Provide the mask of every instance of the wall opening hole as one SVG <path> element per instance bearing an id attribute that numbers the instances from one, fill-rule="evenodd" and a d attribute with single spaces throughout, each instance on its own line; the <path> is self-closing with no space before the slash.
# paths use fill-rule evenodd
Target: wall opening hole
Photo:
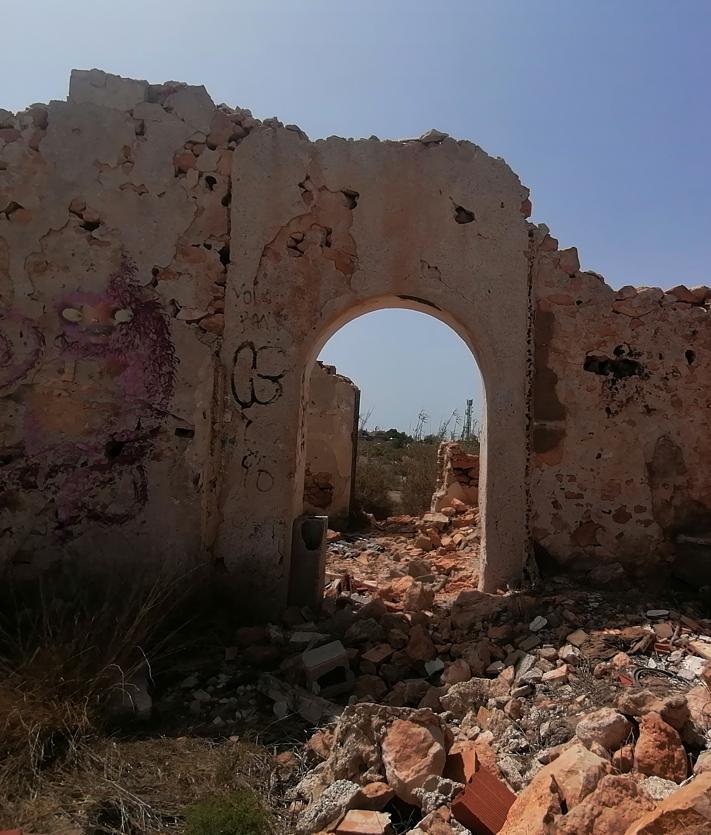
<path id="1" fill-rule="evenodd" d="M 696 355 L 694 351 L 690 349 L 685 351 L 685 357 L 688 365 L 692 365 L 696 359 Z"/>
<path id="2" fill-rule="evenodd" d="M 117 458 L 121 453 L 126 443 L 125 441 L 110 439 L 105 446 L 105 457 L 110 460 Z"/>
<path id="3" fill-rule="evenodd" d="M 346 205 L 351 210 L 356 208 L 360 196 L 357 191 L 347 189 L 343 189 L 342 193 L 345 199 Z"/>
<path id="4" fill-rule="evenodd" d="M 591 354 L 586 356 L 583 367 L 585 371 L 616 379 L 622 379 L 634 376 L 643 376 L 644 368 L 641 363 L 633 359 L 626 357 L 609 358 L 608 356 Z"/>
<path id="5" fill-rule="evenodd" d="M 475 216 L 472 211 L 468 210 L 461 206 L 455 206 L 455 221 L 459 224 L 465 224 L 473 222 L 475 220 Z"/>

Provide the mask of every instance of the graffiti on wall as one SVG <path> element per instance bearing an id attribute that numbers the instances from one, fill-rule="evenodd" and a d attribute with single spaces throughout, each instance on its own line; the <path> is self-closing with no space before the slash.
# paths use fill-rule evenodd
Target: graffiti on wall
<path id="1" fill-rule="evenodd" d="M 61 296 L 39 325 L 10 313 L 0 319 L 0 396 L 12 391 L 21 413 L 22 431 L 19 441 L 0 451 L 1 481 L 0 508 L 39 505 L 51 515 L 53 540 L 63 542 L 75 536 L 79 522 L 90 520 L 108 525 L 120 524 L 134 517 L 149 499 L 145 464 L 153 449 L 173 393 L 176 361 L 166 314 L 151 292 L 137 283 L 135 266 L 125 258 L 117 272 L 110 276 L 103 292 L 76 290 Z"/>

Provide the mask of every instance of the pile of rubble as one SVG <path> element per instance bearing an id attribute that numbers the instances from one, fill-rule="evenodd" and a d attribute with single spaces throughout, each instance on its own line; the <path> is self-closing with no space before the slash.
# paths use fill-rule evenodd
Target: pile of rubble
<path id="1" fill-rule="evenodd" d="M 554 832 L 599 835 L 604 833 L 711 832 L 711 623 L 694 602 L 648 600 L 639 592 L 616 587 L 604 594 L 558 576 L 532 592 L 489 595 L 476 590 L 477 511 L 456 504 L 439 513 L 393 519 L 366 536 L 331 539 L 327 593 L 321 613 L 289 609 L 280 624 L 238 630 L 236 646 L 226 649 L 232 671 L 253 669 L 253 680 L 231 696 L 229 674 L 214 674 L 204 686 L 195 675 L 183 684 L 191 712 L 219 725 L 258 716 L 265 703 L 272 710 L 272 722 L 300 720 L 315 731 L 298 754 L 281 755 L 280 768 L 292 757 L 310 768 L 287 795 L 299 833 L 409 833 L 437 835 L 465 832 L 517 835 Z"/>

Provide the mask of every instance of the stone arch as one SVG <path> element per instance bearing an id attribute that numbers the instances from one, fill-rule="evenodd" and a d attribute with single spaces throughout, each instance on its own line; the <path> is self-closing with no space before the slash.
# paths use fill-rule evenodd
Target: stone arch
<path id="1" fill-rule="evenodd" d="M 220 525 L 215 554 L 265 599 L 283 601 L 288 580 L 291 522 L 301 511 L 299 486 L 303 473 L 304 380 L 322 344 L 341 326 L 358 315 L 387 306 L 406 307 L 433 315 L 453 328 L 473 351 L 486 388 L 486 453 L 482 475 L 486 557 L 482 564 L 481 587 L 488 591 L 520 579 L 528 550 L 528 458 L 530 350 L 530 284 L 526 211 L 528 192 L 502 160 L 490 158 L 474 145 L 446 140 L 437 144 L 333 140 L 311 143 L 291 131 L 270 128 L 247 138 L 234 153 L 231 262 L 227 285 L 222 359 L 227 377 Z"/>

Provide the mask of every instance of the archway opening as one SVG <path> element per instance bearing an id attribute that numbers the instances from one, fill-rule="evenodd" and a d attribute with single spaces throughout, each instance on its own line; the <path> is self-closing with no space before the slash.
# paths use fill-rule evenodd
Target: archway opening
<path id="1" fill-rule="evenodd" d="M 303 515 L 327 516 L 330 540 L 329 569 L 338 574 L 341 555 L 345 561 L 357 554 L 363 580 L 381 585 L 393 575 L 410 571 L 434 577 L 459 576 L 465 585 L 477 585 L 482 520 L 479 498 L 479 459 L 485 454 L 484 419 L 484 386 L 472 349 L 450 324 L 421 309 L 394 309 L 383 306 L 333 327 L 316 359 L 312 358 L 305 372 L 303 467 L 304 474 Z M 369 572 L 367 563 L 387 550 L 398 565 L 380 557 Z"/>

